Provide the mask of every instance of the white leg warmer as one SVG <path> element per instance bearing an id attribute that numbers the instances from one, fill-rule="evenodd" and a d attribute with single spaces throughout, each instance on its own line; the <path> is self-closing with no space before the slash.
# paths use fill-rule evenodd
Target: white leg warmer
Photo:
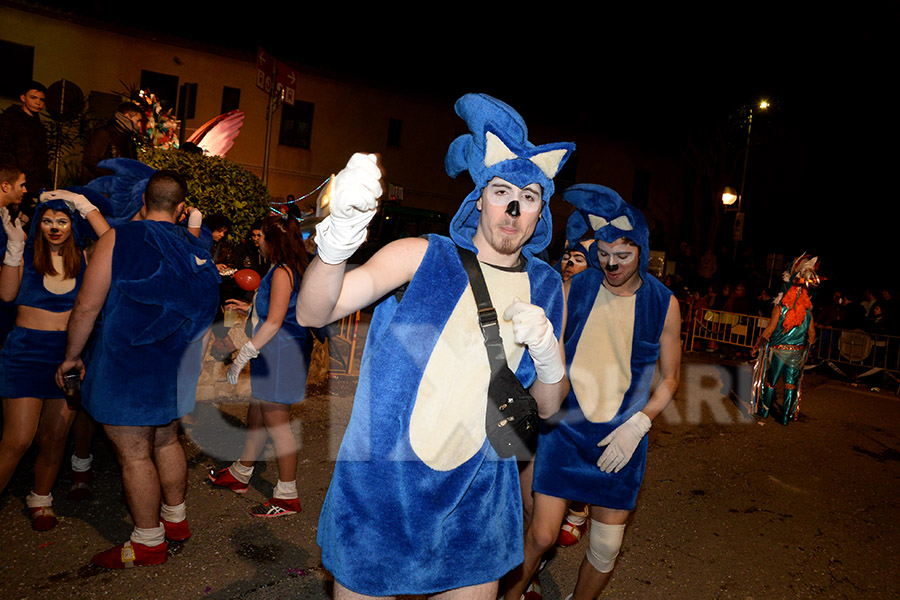
<path id="1" fill-rule="evenodd" d="M 601 573 L 608 573 L 612 571 L 623 540 L 625 525 L 610 525 L 592 519 L 590 528 L 589 545 L 586 556 L 591 565 Z"/>

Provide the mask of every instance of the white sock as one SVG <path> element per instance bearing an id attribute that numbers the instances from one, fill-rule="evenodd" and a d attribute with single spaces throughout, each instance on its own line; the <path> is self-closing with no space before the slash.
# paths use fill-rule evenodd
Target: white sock
<path id="1" fill-rule="evenodd" d="M 91 469 L 93 458 L 94 458 L 92 454 L 87 458 L 80 458 L 73 454 L 71 458 L 71 467 L 73 471 L 78 472 L 85 472 Z"/>
<path id="2" fill-rule="evenodd" d="M 567 516 L 566 521 L 575 526 L 580 526 L 586 522 L 587 516 L 585 515 L 581 515 L 574 513 L 570 511 Z"/>
<path id="3" fill-rule="evenodd" d="M 252 476 L 254 470 L 254 466 L 245 467 L 240 461 L 236 461 L 228 468 L 234 478 L 242 483 L 248 483 Z"/>
<path id="4" fill-rule="evenodd" d="M 298 494 L 296 486 L 296 480 L 288 482 L 284 482 L 279 479 L 276 485 L 272 496 L 277 499 L 298 499 Z"/>
<path id="5" fill-rule="evenodd" d="M 28 508 L 51 507 L 53 500 L 52 493 L 45 496 L 35 494 L 33 491 L 26 497 L 26 505 Z"/>
<path id="6" fill-rule="evenodd" d="M 147 546 L 157 546 L 165 541 L 165 528 L 161 522 L 157 528 L 148 528 L 144 529 L 135 527 L 130 538 L 133 543 L 138 543 Z"/>
<path id="7" fill-rule="evenodd" d="M 175 506 L 170 506 L 164 503 L 162 503 L 160 511 L 160 517 L 164 520 L 171 523 L 178 523 L 184 521 L 186 518 L 186 503 L 183 502 Z"/>

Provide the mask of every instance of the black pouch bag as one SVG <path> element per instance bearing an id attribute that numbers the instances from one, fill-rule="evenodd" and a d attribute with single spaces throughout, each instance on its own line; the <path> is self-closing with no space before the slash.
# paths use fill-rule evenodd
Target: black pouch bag
<path id="1" fill-rule="evenodd" d="M 496 313 L 475 254 L 463 248 L 458 248 L 461 259 L 468 275 L 478 308 L 479 323 L 483 334 L 491 371 L 485 423 L 487 436 L 493 448 L 501 458 L 515 457 L 521 461 L 531 460 L 535 452 L 540 421 L 536 401 L 522 385 L 507 364 Z"/>

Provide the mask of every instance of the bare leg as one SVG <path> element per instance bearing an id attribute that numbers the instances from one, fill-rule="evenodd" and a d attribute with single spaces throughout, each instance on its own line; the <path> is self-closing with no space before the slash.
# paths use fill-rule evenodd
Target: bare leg
<path id="1" fill-rule="evenodd" d="M 273 441 L 279 472 L 279 480 L 286 482 L 294 481 L 296 477 L 297 465 L 297 444 L 290 426 L 290 405 L 264 401 L 259 401 L 266 430 Z"/>
<path id="2" fill-rule="evenodd" d="M 597 571 L 591 563 L 585 558 L 580 566 L 578 579 L 572 600 L 593 600 L 604 590 L 613 572 L 604 573 Z M 625 524 L 631 511 L 590 506 L 591 518 L 602 523 L 613 525 L 620 525 Z"/>
<path id="3" fill-rule="evenodd" d="M 431 596 L 431 598 L 442 600 L 493 600 L 497 598 L 498 585 L 498 581 L 450 590 Z"/>
<path id="4" fill-rule="evenodd" d="M 522 469 L 519 474 L 520 478 L 520 484 L 523 506 L 523 524 L 526 530 L 531 522 L 533 511 L 533 494 L 532 490 L 534 461 L 532 460 L 527 463 Z"/>
<path id="5" fill-rule="evenodd" d="M 42 405 L 42 400 L 35 398 L 24 398 L 8 399 L 4 398 L 3 403 L 4 425 L 2 437 L 0 441 L 0 492 L 6 487 L 22 457 L 30 446 L 37 431 L 40 420 Z"/>
<path id="6" fill-rule="evenodd" d="M 524 546 L 524 561 L 522 565 L 512 571 L 508 577 L 510 584 L 505 594 L 506 600 L 519 600 L 534 574 L 544 553 L 553 546 L 556 541 L 568 504 L 567 500 L 545 495 L 535 492 L 533 517 L 525 533 Z"/>
<path id="7" fill-rule="evenodd" d="M 450 590 L 430 596 L 430 598 L 442 600 L 495 600 L 498 588 L 498 581 L 492 582 Z M 396 598 L 396 596 L 386 596 L 378 597 L 362 595 L 349 590 L 335 580 L 334 589 L 334 600 L 364 600 L 377 598 L 381 600 L 388 600 Z"/>
<path id="8" fill-rule="evenodd" d="M 88 459 L 91 455 L 91 450 L 95 429 L 94 422 L 84 410 L 79 410 L 72 427 L 74 442 L 74 452 L 77 457 L 83 459 Z"/>
<path id="9" fill-rule="evenodd" d="M 176 506 L 185 501 L 187 481 L 187 465 L 183 447 L 178 437 L 178 421 L 174 421 L 168 425 L 155 428 L 154 461 L 158 475 L 164 502 L 170 506 Z"/>
<path id="10" fill-rule="evenodd" d="M 156 427 L 116 426 L 104 425 L 104 429 L 115 448 L 121 466 L 124 490 L 135 527 L 143 529 L 155 528 L 159 526 L 159 513 L 161 492 L 159 476 L 153 460 L 153 448 Z"/>
<path id="11" fill-rule="evenodd" d="M 397 597 L 395 596 L 384 596 L 378 597 L 362 595 L 352 591 L 343 586 L 339 582 L 335 581 L 334 584 L 334 600 L 364 600 L 372 598 L 378 598 L 384 600 L 391 600 Z"/>
<path id="12" fill-rule="evenodd" d="M 246 435 L 244 447 L 240 459 L 241 464 L 246 467 L 252 467 L 255 463 L 261 453 L 268 435 L 266 431 L 261 407 L 259 401 L 252 399 L 249 406 L 247 420 L 248 418 L 248 431 Z"/>
<path id="13" fill-rule="evenodd" d="M 63 458 L 68 431 L 77 412 L 69 409 L 63 398 L 44 400 L 38 432 L 39 448 L 34 467 L 34 482 L 33 493 L 40 495 L 47 495 L 51 493 L 53 485 L 57 477 Z"/>

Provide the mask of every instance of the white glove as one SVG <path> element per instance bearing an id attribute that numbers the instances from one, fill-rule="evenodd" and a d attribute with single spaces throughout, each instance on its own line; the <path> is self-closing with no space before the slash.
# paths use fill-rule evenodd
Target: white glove
<path id="1" fill-rule="evenodd" d="M 377 212 L 377 199 L 382 195 L 381 176 L 376 155 L 356 153 L 349 160 L 346 167 L 335 176 L 330 206 L 330 214 L 317 225 L 315 238 L 319 259 L 328 264 L 338 264 L 348 259 L 359 247 L 365 241 L 368 224 Z"/>
<path id="2" fill-rule="evenodd" d="M 512 320 L 514 336 L 517 343 L 526 345 L 534 363 L 537 377 L 542 383 L 553 384 L 562 380 L 565 375 L 565 369 L 559 349 L 558 341 L 555 337 L 552 324 L 546 316 L 542 308 L 522 301 L 517 296 L 513 303 L 505 309 L 503 316 L 504 320 Z"/>
<path id="3" fill-rule="evenodd" d="M 600 442 L 598 446 L 608 445 L 597 462 L 597 466 L 605 472 L 617 472 L 629 462 L 635 450 L 643 438 L 651 428 L 651 419 L 644 413 L 640 411 L 619 426 Z"/>
<path id="4" fill-rule="evenodd" d="M 186 209 L 188 212 L 188 228 L 192 228 L 196 229 L 202 226 L 203 215 L 199 209 L 193 207 L 189 207 Z"/>
<path id="5" fill-rule="evenodd" d="M 12 222 L 7 208 L 0 208 L 0 219 L 2 219 L 2 226 L 7 235 L 7 241 L 6 252 L 3 263 L 5 265 L 16 267 L 22 264 L 26 236 L 21 222 L 18 217 Z"/>
<path id="6" fill-rule="evenodd" d="M 236 385 L 238 380 L 239 375 L 244 366 L 252 359 L 256 358 L 259 354 L 259 352 L 252 343 L 252 341 L 248 341 L 243 345 L 227 371 L 227 381 L 232 385 Z"/>
<path id="7" fill-rule="evenodd" d="M 81 217 L 85 218 L 88 213 L 98 209 L 85 196 L 63 189 L 43 192 L 40 196 L 40 201 L 45 202 L 51 200 L 63 200 L 75 210 L 77 210 Z"/>

